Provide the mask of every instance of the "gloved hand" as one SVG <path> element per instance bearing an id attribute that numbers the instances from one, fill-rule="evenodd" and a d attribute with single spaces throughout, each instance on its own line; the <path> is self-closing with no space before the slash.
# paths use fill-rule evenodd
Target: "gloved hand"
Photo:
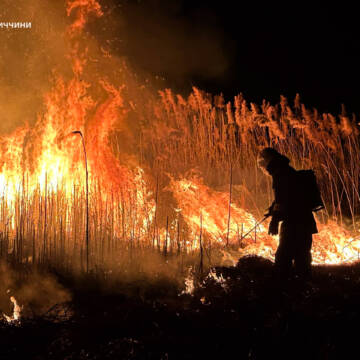
<path id="1" fill-rule="evenodd" d="M 273 215 L 270 211 L 267 211 L 264 215 L 264 217 L 268 218 L 269 217 Z"/>
<path id="2" fill-rule="evenodd" d="M 274 215 L 274 209 L 276 205 L 275 202 L 273 202 L 270 207 L 269 207 L 264 215 L 266 217 L 268 217 Z"/>
<path id="3" fill-rule="evenodd" d="M 278 228 L 279 222 L 273 218 L 272 219 L 271 221 L 270 221 L 268 233 L 270 235 L 277 235 L 278 233 Z"/>

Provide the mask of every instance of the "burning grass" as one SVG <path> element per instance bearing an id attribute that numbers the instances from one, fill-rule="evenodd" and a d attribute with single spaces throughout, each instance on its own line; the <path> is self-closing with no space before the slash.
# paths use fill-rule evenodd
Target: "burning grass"
<path id="1" fill-rule="evenodd" d="M 71 1 L 66 3 L 69 26 L 63 32 L 70 50 L 65 56 L 72 70 L 70 78 L 57 69 L 49 92 L 44 95 L 44 107 L 37 119 L 0 138 L 0 258 L 4 264 L 0 274 L 1 309 L 4 321 L 0 326 L 1 356 L 45 358 L 219 358 L 236 353 L 241 357 L 258 358 L 271 353 L 292 355 L 301 337 L 305 344 L 299 353 L 319 357 L 343 356 L 349 339 L 356 341 L 347 331 L 349 323 L 358 324 L 358 284 L 360 239 L 358 235 L 360 154 L 358 121 L 344 111 L 337 117 L 307 109 L 297 96 L 292 106 L 282 96 L 279 104 L 248 104 L 241 94 L 229 102 L 196 89 L 186 98 L 166 90 L 155 92 L 135 78 L 125 66 L 106 51 L 97 52 L 84 41 L 86 27 L 92 16 L 105 17 L 97 0 Z M 267 222 L 257 226 L 249 236 L 242 238 L 256 223 L 273 199 L 270 181 L 255 165 L 260 146 L 272 146 L 288 156 L 296 168 L 314 168 L 327 208 L 317 216 L 320 233 L 314 236 L 313 256 L 314 278 L 311 283 L 301 283 L 296 279 L 283 286 L 272 277 L 272 263 L 278 238 L 267 235 Z M 121 76 L 107 76 L 115 66 L 120 68 Z M 354 264 L 339 266 L 326 266 L 345 262 Z"/>
<path id="2" fill-rule="evenodd" d="M 194 279 L 194 288 L 191 295 L 184 293 L 179 296 L 181 288 L 164 279 L 127 283 L 118 278 L 109 288 L 105 285 L 107 281 L 103 276 L 80 278 L 78 282 L 73 276 L 58 277 L 58 281 L 72 294 L 72 303 L 60 304 L 44 316 L 23 317 L 21 326 L 0 324 L 0 348 L 2 357 L 52 358 L 56 359 L 109 358 L 157 359 L 162 358 L 186 359 L 191 358 L 219 358 L 236 354 L 241 358 L 289 357 L 296 358 L 338 358 L 353 356 L 358 349 L 348 345 L 356 341 L 357 334 L 354 329 L 359 320 L 358 302 L 359 264 L 330 266 L 324 265 L 314 267 L 313 281 L 304 283 L 294 278 L 287 284 L 279 284 L 273 276 L 271 261 L 258 257 L 245 257 L 234 267 L 219 267 L 212 269 L 209 275 Z M 68 311 L 70 315 L 65 319 L 63 314 Z"/>
<path id="3" fill-rule="evenodd" d="M 312 168 L 316 171 L 326 207 L 317 219 L 322 224 L 314 242 L 314 263 L 339 263 L 358 259 L 360 244 L 356 233 L 360 202 L 359 190 L 359 129 L 355 117 L 347 115 L 344 109 L 338 117 L 307 109 L 297 96 L 292 106 L 282 97 L 279 105 L 271 105 L 265 101 L 260 105 L 248 104 L 241 94 L 226 104 L 222 96 L 211 96 L 195 88 L 187 99 L 168 90 L 155 92 L 129 75 L 129 71 L 121 63 L 122 78 L 106 76 L 103 68 L 121 64 L 108 54 L 104 58 L 83 42 L 84 30 L 92 16 L 105 17 L 97 1 L 66 1 L 70 25 L 63 31 L 70 50 L 66 57 L 72 69 L 72 77 L 65 76 L 57 69 L 52 88 L 44 97 L 44 108 L 34 125 L 26 125 L 0 138 L 0 257 L 9 262 L 71 269 L 75 272 L 96 271 L 101 268 L 115 269 L 126 255 L 134 261 L 134 248 L 139 256 L 153 250 L 165 256 L 200 251 L 201 263 L 207 260 L 209 267 L 220 263 L 216 251 L 223 250 L 224 259 L 254 253 L 272 260 L 277 239 L 266 234 L 266 224 L 259 225 L 249 237 L 242 239 L 242 235 L 252 228 L 272 199 L 271 182 L 256 168 L 256 157 L 260 146 L 272 146 L 291 158 L 296 168 Z M 89 63 L 93 56 L 101 65 L 96 72 Z M 345 224 L 345 219 L 351 219 L 350 224 Z M 229 247 L 236 251 L 231 256 Z"/>

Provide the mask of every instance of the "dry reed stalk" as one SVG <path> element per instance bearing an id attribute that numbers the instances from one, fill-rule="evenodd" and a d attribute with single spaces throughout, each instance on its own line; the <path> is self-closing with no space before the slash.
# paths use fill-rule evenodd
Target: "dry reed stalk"
<path id="1" fill-rule="evenodd" d="M 273 106 L 264 101 L 260 107 L 251 103 L 249 108 L 242 96 L 235 97 L 234 102 L 226 104 L 222 96 L 212 98 L 195 88 L 188 99 L 176 96 L 169 90 L 162 93 L 158 102 L 147 106 L 148 112 L 144 112 L 139 155 L 144 166 L 156 173 L 155 212 L 152 222 L 137 201 L 136 191 L 130 192 L 125 189 L 117 189 L 102 201 L 100 182 L 96 183 L 86 206 L 86 189 L 74 185 L 70 197 L 66 197 L 65 184 L 59 184 L 56 190 L 50 189 L 45 178 L 45 190 L 38 184 L 33 192 L 29 191 L 29 179 L 23 175 L 22 184 L 12 204 L 8 204 L 4 194 L 0 193 L 0 256 L 4 258 L 10 249 L 18 262 L 28 261 L 31 256 L 33 264 L 64 264 L 82 269 L 86 263 L 89 268 L 88 255 L 90 250 L 94 265 L 116 257 L 126 243 L 143 250 L 146 246 L 168 251 L 168 236 L 170 236 L 170 251 L 174 240 L 178 250 L 186 251 L 186 235 L 181 235 L 179 218 L 177 224 L 177 233 L 172 234 L 168 220 L 165 241 L 161 241 L 159 225 L 165 219 L 159 219 L 159 197 L 163 194 L 158 178 L 163 175 L 161 184 L 165 183 L 165 171 L 175 176 L 196 168 L 205 177 L 204 181 L 219 186 L 226 184 L 222 176 L 224 167 L 231 166 L 230 193 L 234 184 L 241 184 L 241 205 L 257 211 L 268 204 L 272 196 L 269 180 L 257 171 L 255 161 L 259 147 L 272 145 L 288 156 L 297 167 L 315 168 L 326 204 L 327 217 L 336 217 L 340 220 L 346 207 L 355 225 L 360 208 L 359 182 L 360 176 L 360 151 L 359 132 L 356 119 L 342 114 L 339 120 L 328 114 L 321 115 L 304 107 L 297 95 L 293 108 L 283 96 L 279 105 Z M 230 196 L 226 244 L 229 239 L 232 193 Z M 113 148 L 120 152 L 119 137 L 113 140 Z M 86 246 L 83 240 L 90 237 L 94 239 L 92 246 Z M 149 219 L 143 229 L 141 221 L 145 218 Z M 201 235 L 202 249 L 206 243 Z M 266 187 L 266 192 L 258 190 Z M 190 245 L 195 246 L 197 239 Z"/>
<path id="2" fill-rule="evenodd" d="M 230 230 L 231 212 L 232 193 L 232 179 L 233 175 L 232 164 L 230 164 L 230 169 L 229 192 L 229 197 L 228 214 L 227 229 L 226 244 L 227 248 L 229 245 L 229 234 Z"/>
<path id="3" fill-rule="evenodd" d="M 203 233 L 203 229 L 202 220 L 203 222 L 202 215 L 202 211 L 200 214 L 200 228 L 199 239 L 200 257 L 200 262 L 199 271 L 201 275 L 203 272 L 203 243 L 202 239 Z"/>

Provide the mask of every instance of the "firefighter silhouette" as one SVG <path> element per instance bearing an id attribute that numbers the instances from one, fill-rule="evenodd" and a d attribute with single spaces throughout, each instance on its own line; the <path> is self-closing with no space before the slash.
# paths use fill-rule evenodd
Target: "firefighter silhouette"
<path id="1" fill-rule="evenodd" d="M 312 170 L 305 170 L 297 171 L 289 165 L 290 161 L 289 159 L 272 148 L 265 148 L 259 152 L 258 165 L 270 175 L 273 181 L 274 201 L 268 210 L 267 216 L 271 216 L 271 221 L 269 227 L 269 234 L 274 235 L 278 234 L 279 223 L 281 222 L 279 238 L 279 244 L 275 256 L 275 267 L 282 279 L 289 277 L 294 262 L 295 270 L 296 274 L 302 278 L 307 279 L 311 278 L 311 258 L 312 235 L 318 232 L 313 212 L 323 208 L 320 194 L 318 190 L 314 173 Z"/>

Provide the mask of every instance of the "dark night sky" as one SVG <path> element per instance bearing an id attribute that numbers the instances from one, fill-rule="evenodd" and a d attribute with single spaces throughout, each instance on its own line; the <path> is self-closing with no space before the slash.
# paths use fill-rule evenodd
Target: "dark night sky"
<path id="1" fill-rule="evenodd" d="M 168 85 L 185 94 L 194 85 L 214 93 L 223 92 L 228 99 L 241 91 L 249 101 L 260 103 L 264 99 L 277 103 L 281 94 L 293 99 L 296 93 L 300 93 L 303 102 L 310 107 L 315 107 L 321 112 L 339 113 L 343 102 L 349 112 L 360 113 L 360 64 L 357 13 L 354 8 L 339 4 L 322 8 L 306 7 L 300 2 L 290 2 L 285 6 L 266 5 L 254 2 L 237 2 L 231 1 L 157 0 L 140 0 L 136 1 L 122 1 L 118 10 L 126 20 L 122 33 L 121 50 L 139 67 L 153 74 L 157 74 L 165 77 Z"/>

